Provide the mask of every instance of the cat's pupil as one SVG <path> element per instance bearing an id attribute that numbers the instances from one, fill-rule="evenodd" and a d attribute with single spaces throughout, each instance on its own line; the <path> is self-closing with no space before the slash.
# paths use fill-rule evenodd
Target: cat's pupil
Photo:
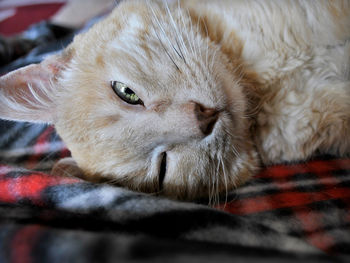
<path id="1" fill-rule="evenodd" d="M 143 105 L 143 101 L 138 97 L 134 91 L 129 88 L 124 84 L 120 82 L 116 81 L 111 81 L 111 86 L 114 91 L 119 97 L 121 99 L 126 102 L 130 104 L 136 105 L 137 104 Z"/>
<path id="2" fill-rule="evenodd" d="M 124 92 L 127 94 L 131 95 L 135 93 L 129 88 L 125 88 Z"/>

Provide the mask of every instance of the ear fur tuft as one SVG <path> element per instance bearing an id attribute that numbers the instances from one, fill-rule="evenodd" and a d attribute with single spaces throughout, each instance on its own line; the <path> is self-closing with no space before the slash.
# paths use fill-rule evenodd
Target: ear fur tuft
<path id="1" fill-rule="evenodd" d="M 55 115 L 55 96 L 57 88 L 57 78 L 64 65 L 64 64 L 60 56 L 53 56 L 46 59 L 39 64 L 33 64 L 16 70 L 5 75 L 0 78 L 0 118 L 11 120 L 36 122 L 43 123 L 52 123 Z"/>

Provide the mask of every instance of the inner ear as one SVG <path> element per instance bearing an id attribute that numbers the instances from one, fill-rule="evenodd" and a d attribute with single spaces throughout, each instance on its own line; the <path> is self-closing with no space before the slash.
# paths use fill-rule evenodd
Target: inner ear
<path id="1" fill-rule="evenodd" d="M 5 75 L 0 78 L 0 118 L 11 120 L 37 122 L 44 122 L 49 123 L 53 121 L 55 114 L 55 96 L 57 88 L 57 80 L 66 63 L 59 54 L 48 58 L 39 64 L 33 64 L 16 70 Z"/>

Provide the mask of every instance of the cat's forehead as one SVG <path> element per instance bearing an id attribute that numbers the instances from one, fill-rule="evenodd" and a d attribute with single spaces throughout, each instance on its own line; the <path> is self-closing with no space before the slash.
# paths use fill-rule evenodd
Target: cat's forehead
<path id="1" fill-rule="evenodd" d="M 153 93 L 153 91 L 159 92 L 159 86 L 166 96 L 173 95 L 189 88 L 199 88 L 204 94 L 206 86 L 215 85 L 216 79 L 215 71 L 212 66 L 214 55 L 208 51 L 207 43 L 197 42 L 196 32 L 191 32 L 192 28 L 186 13 L 182 14 L 174 6 L 168 8 L 161 5 L 150 6 L 141 0 L 139 6 L 128 5 L 127 2 L 117 9 L 105 20 L 98 24 L 85 34 L 75 40 L 76 49 L 79 50 L 77 67 L 85 67 L 81 72 L 85 71 L 86 65 L 90 65 L 90 69 L 94 69 L 104 76 L 105 81 L 120 81 L 133 88 L 141 87 L 147 92 Z"/>
<path id="2" fill-rule="evenodd" d="M 119 76 L 121 81 L 125 78 L 144 83 L 147 82 L 151 85 L 156 81 L 159 85 L 171 83 L 181 85 L 190 84 L 185 82 L 191 80 L 197 79 L 199 82 L 204 79 L 208 80 L 209 76 L 208 73 L 211 69 L 209 66 L 209 56 L 207 44 L 196 41 L 196 33 L 190 32 L 191 28 L 183 21 L 189 18 L 181 16 L 175 11 L 157 9 L 147 5 L 142 12 L 131 12 L 128 14 L 124 14 L 122 19 L 124 26 L 118 33 L 107 45 L 105 52 L 105 59 L 109 68 L 109 72 L 115 77 Z"/>
<path id="3" fill-rule="evenodd" d="M 131 12 L 123 16 L 124 27 L 118 33 L 115 38 L 110 41 L 107 45 L 106 59 L 110 64 L 114 65 L 121 75 L 130 75 L 134 78 L 142 78 L 142 81 L 146 81 L 148 76 L 157 75 L 160 79 L 162 75 L 165 79 L 170 79 L 184 70 L 183 66 L 185 58 L 181 57 L 182 52 L 178 45 L 178 37 L 171 26 L 169 26 L 169 21 L 165 21 L 165 17 L 158 12 L 154 11 L 151 7 L 146 7 L 143 12 Z M 190 61 L 190 57 L 186 57 Z"/>

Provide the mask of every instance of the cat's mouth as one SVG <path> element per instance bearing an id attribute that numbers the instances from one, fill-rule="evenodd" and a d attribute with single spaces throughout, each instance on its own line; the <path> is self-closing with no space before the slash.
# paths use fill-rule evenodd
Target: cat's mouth
<path id="1" fill-rule="evenodd" d="M 162 159 L 160 165 L 158 179 L 159 187 L 159 191 L 162 191 L 163 189 L 163 184 L 165 177 L 166 173 L 167 161 L 167 155 L 165 151 L 163 154 L 162 152 Z"/>

